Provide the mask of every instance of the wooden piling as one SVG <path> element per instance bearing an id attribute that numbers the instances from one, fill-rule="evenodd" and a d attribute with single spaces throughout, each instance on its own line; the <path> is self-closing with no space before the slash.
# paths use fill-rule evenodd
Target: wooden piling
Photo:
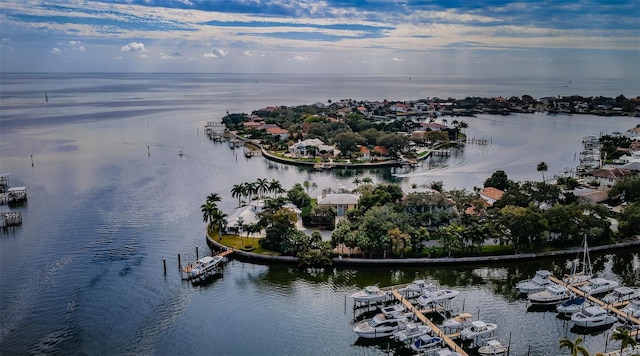
<path id="1" fill-rule="evenodd" d="M 180 271 L 181 269 L 181 257 L 179 253 L 177 254 L 178 260 L 178 265 Z"/>
<path id="2" fill-rule="evenodd" d="M 165 276 L 167 272 L 166 264 L 166 260 L 167 259 L 163 258 L 163 266 Z"/>
<path id="3" fill-rule="evenodd" d="M 196 260 L 199 259 L 198 246 L 195 247 L 195 252 Z"/>

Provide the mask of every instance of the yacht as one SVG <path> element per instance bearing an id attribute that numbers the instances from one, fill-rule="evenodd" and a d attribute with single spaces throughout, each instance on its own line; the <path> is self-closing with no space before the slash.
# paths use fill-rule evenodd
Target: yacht
<path id="1" fill-rule="evenodd" d="M 497 328 L 497 324 L 491 323 L 486 323 L 482 321 L 478 320 L 471 322 L 471 325 L 465 328 L 460 332 L 460 336 L 462 340 L 472 340 L 477 338 L 481 336 L 484 337 L 488 336 L 494 332 Z"/>
<path id="2" fill-rule="evenodd" d="M 487 345 L 483 346 L 478 349 L 478 353 L 483 356 L 487 356 L 508 355 L 508 347 L 503 345 L 497 340 L 487 340 Z"/>
<path id="3" fill-rule="evenodd" d="M 591 278 L 586 285 L 581 285 L 578 289 L 589 295 L 597 295 L 607 293 L 611 291 L 615 288 L 619 286 L 619 284 L 617 281 L 609 280 L 602 278 Z"/>
<path id="4" fill-rule="evenodd" d="M 580 253 L 577 258 L 573 260 L 572 267 L 572 271 L 570 275 L 564 275 L 563 282 L 567 284 L 576 284 L 588 281 L 589 279 L 593 277 L 593 271 L 592 264 L 590 258 L 586 235 L 585 235 L 583 239 L 582 248 L 582 259 L 579 258 Z"/>
<path id="5" fill-rule="evenodd" d="M 422 292 L 424 293 L 421 296 L 417 298 L 417 302 L 424 307 L 433 305 L 433 304 L 452 299 L 461 293 L 455 290 L 447 289 L 438 289 L 436 290 Z"/>
<path id="6" fill-rule="evenodd" d="M 530 294 L 528 296 L 529 301 L 534 305 L 555 305 L 561 302 L 570 298 L 570 292 L 566 287 L 554 284 L 548 286 L 542 291 Z"/>
<path id="7" fill-rule="evenodd" d="M 620 310 L 620 311 L 626 315 L 632 316 L 633 317 L 640 318 L 640 298 L 638 298 L 631 300 L 630 303 Z"/>
<path id="8" fill-rule="evenodd" d="M 449 332 L 455 332 L 463 329 L 471 325 L 472 319 L 472 315 L 466 312 L 462 312 L 451 318 L 444 321 L 442 325 L 443 329 Z"/>
<path id="9" fill-rule="evenodd" d="M 581 310 L 577 312 L 572 315 L 571 319 L 575 324 L 577 326 L 585 328 L 592 328 L 604 326 L 612 324 L 618 321 L 616 317 L 608 313 L 608 311 L 604 309 L 599 306 L 591 306 Z"/>
<path id="10" fill-rule="evenodd" d="M 393 338 L 397 341 L 404 342 L 410 342 L 414 339 L 420 336 L 427 334 L 431 332 L 431 328 L 428 326 L 421 323 L 407 323 L 405 329 L 397 332 L 393 334 Z"/>
<path id="11" fill-rule="evenodd" d="M 411 349 L 417 352 L 424 352 L 430 349 L 434 349 L 437 347 L 441 346 L 443 339 L 440 337 L 436 337 L 428 335 L 423 335 L 415 339 L 411 344 Z"/>
<path id="12" fill-rule="evenodd" d="M 372 339 L 375 338 L 388 337 L 399 331 L 404 330 L 409 322 L 413 314 L 402 312 L 400 308 L 383 308 L 381 313 L 375 315 L 372 319 L 359 322 L 353 330 L 359 337 Z"/>
<path id="13" fill-rule="evenodd" d="M 203 281 L 207 278 L 216 274 L 217 272 L 217 268 L 222 261 L 224 257 L 220 256 L 206 256 L 201 258 L 196 261 L 195 265 L 187 267 L 188 278 L 193 282 L 199 282 Z"/>
<path id="14" fill-rule="evenodd" d="M 432 291 L 437 289 L 436 285 L 430 282 L 426 282 L 425 280 L 421 279 L 416 279 L 411 283 L 404 288 L 405 291 L 409 293 L 422 293 L 425 291 Z"/>
<path id="15" fill-rule="evenodd" d="M 636 288 L 624 287 L 617 287 L 619 288 L 614 288 L 612 292 L 603 297 L 602 301 L 608 304 L 611 304 L 619 302 L 627 301 L 635 298 L 640 297 L 640 289 Z"/>
<path id="16" fill-rule="evenodd" d="M 585 297 L 580 296 L 576 296 L 569 299 L 563 302 L 558 304 L 556 308 L 559 313 L 565 315 L 571 315 L 576 312 L 580 311 L 582 308 L 587 307 L 592 305 L 591 302 L 587 301 Z"/>
<path id="17" fill-rule="evenodd" d="M 351 297 L 356 302 L 370 303 L 374 303 L 381 302 L 386 300 L 391 296 L 390 292 L 381 290 L 378 286 L 367 286 L 362 290 L 352 294 Z"/>
<path id="18" fill-rule="evenodd" d="M 527 294 L 536 292 L 544 290 L 546 286 L 551 285 L 549 284 L 554 283 L 548 278 L 553 275 L 550 271 L 546 270 L 538 270 L 533 278 L 528 280 L 521 281 L 516 284 L 516 287 L 521 294 Z"/>

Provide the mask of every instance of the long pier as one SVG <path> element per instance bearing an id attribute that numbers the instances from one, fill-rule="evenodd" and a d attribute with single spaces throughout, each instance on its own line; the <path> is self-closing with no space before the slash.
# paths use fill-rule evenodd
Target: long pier
<path id="1" fill-rule="evenodd" d="M 437 336 L 442 338 L 449 348 L 463 356 L 467 356 L 469 355 L 446 334 L 441 330 L 405 298 L 395 289 L 391 292 L 397 300 L 398 299 L 409 310 L 415 314 L 418 319 L 422 321 L 425 325 L 429 326 L 431 329 Z"/>
<path id="2" fill-rule="evenodd" d="M 640 319 L 626 314 L 616 307 L 626 304 L 624 303 L 620 303 L 608 304 L 599 299 L 588 294 L 577 288 L 571 284 L 566 284 L 554 276 L 548 276 L 549 280 L 559 285 L 562 285 L 574 293 L 585 298 L 607 310 L 608 310 L 616 314 L 622 318 L 630 321 L 640 327 Z M 637 330 L 633 331 L 633 335 L 639 334 Z"/>

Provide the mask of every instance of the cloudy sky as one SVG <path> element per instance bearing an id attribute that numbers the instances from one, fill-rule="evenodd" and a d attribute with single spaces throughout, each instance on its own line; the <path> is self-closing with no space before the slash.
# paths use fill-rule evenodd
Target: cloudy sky
<path id="1" fill-rule="evenodd" d="M 640 77 L 640 0 L 524 0 L 520 1 L 408 0 L 164 0 L 53 1 L 3 0 L 0 4 L 1 70 L 5 72 L 53 72 L 80 71 L 103 72 L 206 72 L 399 74 L 512 75 L 516 74 L 578 76 L 613 78 Z"/>

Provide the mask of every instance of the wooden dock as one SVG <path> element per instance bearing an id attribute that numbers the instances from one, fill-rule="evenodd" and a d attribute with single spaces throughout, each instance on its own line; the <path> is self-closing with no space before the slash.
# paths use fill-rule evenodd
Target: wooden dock
<path id="1" fill-rule="evenodd" d="M 574 293 L 585 298 L 607 310 L 608 310 L 616 314 L 622 318 L 627 320 L 639 326 L 640 326 L 640 319 L 626 314 L 618 309 L 617 306 L 621 306 L 625 304 L 623 303 L 608 304 L 597 298 L 590 295 L 575 287 L 575 285 L 570 284 L 566 284 L 562 281 L 558 279 L 554 276 L 548 276 L 549 280 L 559 285 L 562 285 Z M 638 333 L 637 329 L 634 333 L 634 335 Z"/>
<path id="2" fill-rule="evenodd" d="M 463 356 L 467 356 L 469 355 L 446 334 L 442 331 L 429 319 L 423 314 L 415 307 L 404 297 L 396 290 L 392 290 L 392 293 L 396 299 L 400 301 L 407 309 L 415 314 L 418 319 L 431 328 L 432 332 L 436 334 L 437 336 L 442 338 L 449 348 L 454 351 L 459 353 Z"/>
<path id="3" fill-rule="evenodd" d="M 229 248 L 224 251 L 217 254 L 215 255 L 218 256 L 224 257 L 229 255 L 234 252 L 233 248 Z"/>

